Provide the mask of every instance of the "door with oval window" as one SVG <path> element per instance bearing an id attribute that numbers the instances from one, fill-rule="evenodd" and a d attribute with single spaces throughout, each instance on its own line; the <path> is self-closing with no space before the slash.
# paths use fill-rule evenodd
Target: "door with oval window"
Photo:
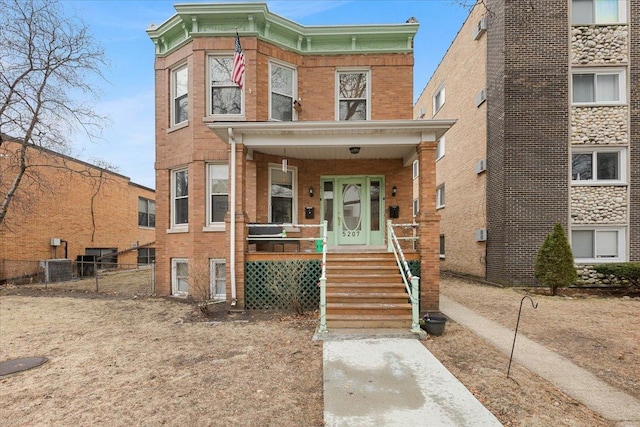
<path id="1" fill-rule="evenodd" d="M 367 243 L 368 221 L 369 211 L 370 207 L 367 198 L 366 178 L 351 178 L 338 180 L 338 195 L 337 237 L 338 245 L 361 245 Z"/>

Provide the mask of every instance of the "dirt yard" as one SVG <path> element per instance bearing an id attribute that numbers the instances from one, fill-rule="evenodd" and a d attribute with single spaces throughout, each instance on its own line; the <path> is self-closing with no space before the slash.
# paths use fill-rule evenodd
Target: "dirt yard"
<path id="1" fill-rule="evenodd" d="M 16 288 L 0 290 L 0 361 L 41 355 L 51 360 L 40 368 L 0 378 L 3 425 L 190 425 L 213 426 L 323 426 L 322 343 L 312 341 L 317 315 L 298 316 L 266 312 L 230 313 L 218 309 L 211 318 L 201 318 L 192 305 L 163 298 L 132 298 L 119 295 L 37 289 Z M 532 295 L 539 309 L 524 306 L 519 332 L 557 351 L 612 384 L 639 398 L 640 299 Z M 509 358 L 464 328 L 450 321 L 443 336 L 431 338 L 424 343 L 505 426 L 612 426 L 520 365 L 512 365 L 510 379 L 505 378 Z M 523 291 L 482 286 L 464 280 L 443 278 L 441 293 L 513 329 Z"/>

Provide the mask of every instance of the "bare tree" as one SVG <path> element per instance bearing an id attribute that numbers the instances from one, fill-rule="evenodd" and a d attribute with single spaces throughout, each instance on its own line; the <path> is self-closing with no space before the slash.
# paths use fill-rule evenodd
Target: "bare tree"
<path id="1" fill-rule="evenodd" d="M 58 0 L 0 0 L 0 148 L 6 140 L 20 144 L 19 149 L 2 150 L 3 160 L 13 167 L 3 169 L 0 179 L 0 224 L 4 223 L 9 208 L 18 191 L 26 173 L 36 166 L 29 162 L 29 151 L 40 147 L 63 153 L 70 152 L 69 140 L 73 131 L 81 131 L 93 139 L 99 135 L 106 120 L 94 112 L 91 105 L 100 92 L 91 82 L 91 78 L 105 79 L 101 71 L 106 65 L 104 51 L 91 36 L 86 25 L 76 17 L 66 16 Z"/>

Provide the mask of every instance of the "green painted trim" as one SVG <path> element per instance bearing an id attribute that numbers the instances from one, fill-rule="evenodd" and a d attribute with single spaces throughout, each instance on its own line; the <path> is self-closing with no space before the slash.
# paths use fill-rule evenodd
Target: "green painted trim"
<path id="1" fill-rule="evenodd" d="M 268 10 L 266 3 L 231 3 L 223 4 L 204 3 L 200 4 L 175 4 L 176 14 L 158 26 L 152 24 L 146 31 L 156 47 L 156 56 L 164 57 L 190 41 L 195 37 L 234 37 L 236 30 L 243 37 L 254 37 L 300 54 L 326 55 L 330 54 L 413 53 L 413 41 L 419 27 L 419 23 L 357 25 L 303 26 L 273 13 Z"/>

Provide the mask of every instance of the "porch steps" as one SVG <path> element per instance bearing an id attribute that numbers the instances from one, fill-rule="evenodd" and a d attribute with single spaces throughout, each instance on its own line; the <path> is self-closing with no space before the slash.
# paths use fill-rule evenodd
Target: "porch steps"
<path id="1" fill-rule="evenodd" d="M 328 329 L 363 329 L 368 328 L 409 329 L 411 325 L 411 305 L 393 254 L 382 252 L 380 253 L 359 253 L 355 254 L 341 253 L 327 255 L 327 307 L 326 316 Z"/>

